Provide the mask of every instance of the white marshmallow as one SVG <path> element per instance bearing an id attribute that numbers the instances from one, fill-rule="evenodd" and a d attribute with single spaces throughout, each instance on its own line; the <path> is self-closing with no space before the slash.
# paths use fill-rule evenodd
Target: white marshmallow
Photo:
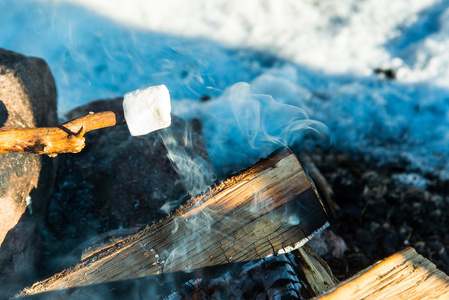
<path id="1" fill-rule="evenodd" d="M 171 107 L 169 91 L 165 85 L 158 85 L 135 91 L 125 94 L 123 104 L 124 114 L 127 125 L 132 136 L 136 136 L 145 135 L 156 130 L 168 127 L 171 123 Z"/>

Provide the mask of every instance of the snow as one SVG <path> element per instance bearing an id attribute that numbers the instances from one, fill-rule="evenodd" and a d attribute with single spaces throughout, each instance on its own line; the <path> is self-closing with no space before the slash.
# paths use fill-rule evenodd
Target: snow
<path id="1" fill-rule="evenodd" d="M 127 93 L 124 96 L 123 107 L 125 119 L 129 130 L 132 136 L 138 136 L 145 135 L 151 132 L 170 126 L 171 122 L 171 108 L 169 91 L 165 85 L 159 85 L 141 89 Z"/>
<path id="2" fill-rule="evenodd" d="M 62 1 L 42 0 L 0 1 L 0 47 L 45 59 L 53 72 L 57 85 L 60 118 L 70 109 L 96 99 L 116 97 L 146 86 L 165 84 L 170 91 L 173 112 L 186 119 L 201 119 L 207 146 L 215 167 L 220 170 L 255 161 L 279 145 L 302 144 L 307 148 L 309 140 L 317 140 L 322 147 L 330 146 L 337 150 L 360 153 L 381 164 L 404 159 L 410 171 L 428 172 L 449 180 L 449 50 L 449 0 L 349 0 L 337 1 L 216 0 L 92 1 L 84 0 Z M 374 69 L 392 70 L 396 77 L 391 81 Z M 206 102 L 199 100 L 204 94 L 212 98 Z"/>
<path id="3" fill-rule="evenodd" d="M 428 183 L 427 185 L 427 180 L 419 174 L 415 173 L 400 173 L 398 174 L 394 174 L 392 175 L 392 179 L 399 185 L 397 186 L 408 187 L 412 187 L 423 190 L 426 190 Z"/>

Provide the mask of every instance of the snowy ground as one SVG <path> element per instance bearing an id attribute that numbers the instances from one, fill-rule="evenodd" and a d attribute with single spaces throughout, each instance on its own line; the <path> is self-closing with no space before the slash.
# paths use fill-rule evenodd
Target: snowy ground
<path id="1" fill-rule="evenodd" d="M 449 1 L 415 0 L 356 0 L 332 1 L 328 0 L 278 1 L 199 0 L 133 1 L 103 0 L 43 1 L 31 0 L 13 1 L 1 0 L 0 5 L 0 47 L 46 59 L 57 81 L 59 113 L 61 117 L 70 109 L 96 99 L 115 97 L 138 88 L 158 84 L 166 84 L 174 100 L 173 107 L 175 113 L 185 118 L 198 118 L 202 120 L 204 133 L 215 166 L 219 169 L 228 163 L 251 162 L 282 144 L 298 142 L 305 133 L 304 128 L 312 128 L 327 147 L 328 143 L 337 150 L 360 152 L 383 163 L 399 159 L 411 162 L 410 169 L 433 173 L 449 180 Z M 395 78 L 390 80 L 374 69 L 390 70 Z M 206 102 L 199 100 L 206 95 L 212 98 Z"/>

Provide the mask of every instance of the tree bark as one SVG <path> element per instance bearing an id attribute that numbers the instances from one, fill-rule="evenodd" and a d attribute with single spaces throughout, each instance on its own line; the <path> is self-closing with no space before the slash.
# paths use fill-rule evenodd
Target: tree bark
<path id="1" fill-rule="evenodd" d="M 182 271 L 235 262 L 243 262 L 291 251 L 303 245 L 313 235 L 328 226 L 325 212 L 312 183 L 297 159 L 289 150 L 283 149 L 262 160 L 254 166 L 218 185 L 202 195 L 195 197 L 172 213 L 136 234 L 119 241 L 88 256 L 78 265 L 24 290 L 21 295 L 37 294 L 44 291 L 58 290 L 59 295 L 63 296 L 66 289 L 131 279 L 141 278 L 163 273 Z"/>
<path id="2" fill-rule="evenodd" d="M 27 153 L 46 154 L 50 156 L 55 156 L 60 153 L 78 153 L 84 148 L 85 142 L 84 134 L 90 131 L 102 128 L 113 126 L 124 123 L 123 111 L 104 111 L 106 112 L 93 113 L 76 119 L 54 127 L 32 128 L 4 128 L 0 129 L 0 153 Z"/>

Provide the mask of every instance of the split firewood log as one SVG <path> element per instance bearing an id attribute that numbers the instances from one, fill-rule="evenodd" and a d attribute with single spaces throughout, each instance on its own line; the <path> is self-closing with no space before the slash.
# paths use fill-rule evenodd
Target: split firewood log
<path id="1" fill-rule="evenodd" d="M 340 299 L 354 300 L 361 299 L 449 299 L 449 277 L 441 271 L 431 262 L 418 254 L 413 248 L 409 247 L 367 268 L 323 294 L 315 299 L 327 300 Z"/>
<path id="2" fill-rule="evenodd" d="M 88 256 L 78 265 L 55 275 L 22 291 L 21 296 L 37 294 L 47 292 L 46 296 L 56 299 L 61 299 L 70 294 L 82 293 L 83 287 L 102 286 L 105 293 L 114 289 L 114 282 L 148 277 L 157 274 L 183 271 L 235 262 L 245 262 L 270 256 L 289 252 L 302 246 L 308 239 L 328 226 L 327 217 L 314 187 L 295 155 L 287 148 L 274 153 L 254 166 L 230 178 L 202 195 L 195 197 L 172 213 L 135 234 L 117 242 Z"/>

